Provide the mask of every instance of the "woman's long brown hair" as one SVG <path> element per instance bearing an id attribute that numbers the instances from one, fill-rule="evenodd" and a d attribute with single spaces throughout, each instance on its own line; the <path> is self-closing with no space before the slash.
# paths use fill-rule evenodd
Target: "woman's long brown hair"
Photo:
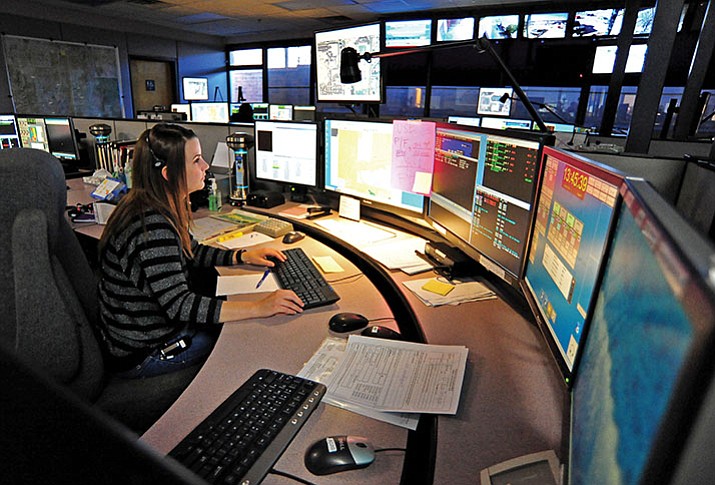
<path id="1" fill-rule="evenodd" d="M 111 235 L 119 233 L 138 217 L 144 219 L 145 212 L 152 209 L 165 216 L 172 224 L 179 235 L 183 252 L 189 258 L 193 257 L 191 249 L 189 227 L 191 220 L 191 214 L 188 190 L 186 179 L 185 146 L 187 140 L 197 137 L 192 130 L 176 124 L 158 124 L 141 134 L 135 146 L 132 161 L 132 187 L 128 194 L 123 197 L 109 219 L 99 244 L 100 252 L 104 249 Z M 166 167 L 166 179 L 161 172 Z"/>

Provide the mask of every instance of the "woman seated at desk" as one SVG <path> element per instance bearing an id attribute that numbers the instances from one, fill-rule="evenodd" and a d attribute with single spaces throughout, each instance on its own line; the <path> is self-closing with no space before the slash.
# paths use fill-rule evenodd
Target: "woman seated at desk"
<path id="1" fill-rule="evenodd" d="M 198 244 L 190 235 L 191 212 L 189 206 L 189 193 L 203 188 L 205 175 L 208 165 L 202 156 L 200 142 L 192 130 L 173 124 L 159 124 L 141 134 L 134 151 L 132 189 L 120 202 L 108 222 L 100 242 L 100 325 L 110 367 L 122 377 L 139 378 L 162 374 L 190 366 L 206 357 L 212 348 L 218 334 L 218 323 L 283 314 L 295 314 L 302 311 L 302 301 L 291 290 L 278 290 L 263 299 L 252 302 L 234 302 L 201 295 L 192 289 L 188 268 L 247 263 L 268 266 L 275 265 L 268 257 L 282 262 L 286 258 L 280 251 L 270 248 L 230 251 Z"/>

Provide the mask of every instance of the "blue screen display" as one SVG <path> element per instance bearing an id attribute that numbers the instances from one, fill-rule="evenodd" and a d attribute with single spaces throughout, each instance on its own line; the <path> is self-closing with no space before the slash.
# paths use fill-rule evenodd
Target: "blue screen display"
<path id="1" fill-rule="evenodd" d="M 623 204 L 608 261 L 573 390 L 570 473 L 570 484 L 608 483 L 613 484 L 639 483 L 659 428 L 665 414 L 678 377 L 694 339 L 694 329 L 680 299 L 688 278 L 671 247 L 665 244 L 642 214 L 635 214 Z"/>
<path id="2" fill-rule="evenodd" d="M 569 156 L 555 150 L 546 150 L 539 202 L 530 251 L 525 272 L 525 280 L 534 301 L 569 371 L 572 371 L 595 289 L 619 196 L 618 192 L 619 186 L 600 177 L 593 167 L 582 160 L 572 160 Z"/>

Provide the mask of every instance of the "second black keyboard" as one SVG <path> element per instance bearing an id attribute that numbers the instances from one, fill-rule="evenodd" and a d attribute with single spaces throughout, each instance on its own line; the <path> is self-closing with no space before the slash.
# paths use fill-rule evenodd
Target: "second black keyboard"
<path id="1" fill-rule="evenodd" d="M 293 290 L 304 303 L 304 309 L 336 303 L 340 298 L 332 287 L 325 279 L 319 270 L 300 247 L 281 250 L 289 258 L 284 262 L 277 263 L 273 270 L 280 286 L 285 289 Z"/>
<path id="2" fill-rule="evenodd" d="M 325 385 L 291 375 L 263 368 L 257 372 L 217 408 L 168 454 L 211 483 L 228 485 L 245 483 L 258 484 L 270 470 L 321 400 L 326 390 Z"/>

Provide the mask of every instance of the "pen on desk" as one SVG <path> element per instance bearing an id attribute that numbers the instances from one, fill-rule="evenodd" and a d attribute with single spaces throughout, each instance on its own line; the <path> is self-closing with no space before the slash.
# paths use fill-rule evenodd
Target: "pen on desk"
<path id="1" fill-rule="evenodd" d="M 260 287 L 263 283 L 267 277 L 270 273 L 270 268 L 267 268 L 264 273 L 260 280 L 258 282 L 256 286 L 256 289 Z"/>

